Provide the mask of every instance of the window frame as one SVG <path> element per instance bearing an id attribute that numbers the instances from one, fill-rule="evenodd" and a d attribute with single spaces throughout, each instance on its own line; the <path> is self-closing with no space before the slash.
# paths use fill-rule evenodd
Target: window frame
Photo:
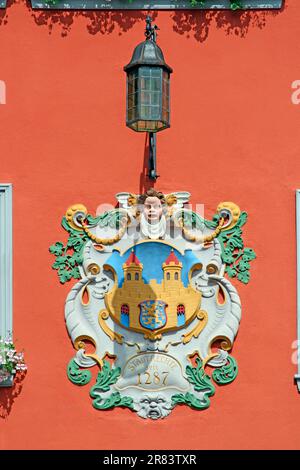
<path id="1" fill-rule="evenodd" d="M 12 293 L 13 277 L 13 268 L 12 264 L 13 260 L 12 245 L 12 184 L 8 184 L 0 183 L 0 335 L 3 339 L 13 332 L 13 297 Z M 10 378 L 0 384 L 1 387 L 10 386 L 12 385 L 12 376 Z"/>

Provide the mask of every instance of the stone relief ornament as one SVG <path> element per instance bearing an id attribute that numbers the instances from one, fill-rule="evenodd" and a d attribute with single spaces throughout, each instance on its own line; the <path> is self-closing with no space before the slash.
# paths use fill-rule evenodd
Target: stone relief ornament
<path id="1" fill-rule="evenodd" d="M 244 246 L 241 230 L 248 216 L 233 202 L 224 202 L 219 205 L 213 219 L 209 221 L 189 208 L 189 192 L 176 192 L 166 195 L 151 188 L 145 194 L 137 195 L 123 192 L 116 195 L 119 207 L 93 218 L 82 204 L 75 204 L 68 209 L 61 223 L 69 235 L 67 243 L 57 242 L 49 248 L 56 258 L 53 267 L 57 272 L 61 283 L 77 280 L 67 297 L 65 307 L 66 326 L 76 351 L 67 368 L 68 379 L 75 384 L 82 386 L 92 382 L 91 367 L 98 367 L 97 378 L 89 391 L 94 408 L 102 410 L 120 406 L 130 408 L 141 417 L 155 420 L 167 417 L 175 406 L 182 404 L 197 410 L 207 409 L 217 386 L 228 384 L 236 378 L 238 371 L 237 361 L 229 354 L 238 331 L 241 315 L 240 296 L 228 278 L 235 278 L 246 285 L 250 278 L 250 263 L 256 256 L 253 250 Z"/>

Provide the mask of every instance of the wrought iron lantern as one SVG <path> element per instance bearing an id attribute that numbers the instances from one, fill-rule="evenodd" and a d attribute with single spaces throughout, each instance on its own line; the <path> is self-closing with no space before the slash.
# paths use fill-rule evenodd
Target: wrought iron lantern
<path id="1" fill-rule="evenodd" d="M 152 26 L 149 15 L 146 19 L 146 28 L 145 32 L 146 40 L 136 46 L 130 63 L 123 68 L 127 74 L 127 100 L 126 123 L 127 126 L 137 132 L 149 132 L 150 162 L 149 177 L 153 179 L 157 179 L 156 168 L 156 138 L 155 133 L 164 129 L 170 127 L 170 75 L 172 71 L 171 67 L 165 63 L 163 52 L 156 42 L 156 36 L 157 26 Z"/>

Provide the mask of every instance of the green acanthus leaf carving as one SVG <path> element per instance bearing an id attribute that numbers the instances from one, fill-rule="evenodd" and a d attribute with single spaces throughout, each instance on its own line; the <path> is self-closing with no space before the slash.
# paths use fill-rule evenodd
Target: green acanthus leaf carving
<path id="1" fill-rule="evenodd" d="M 203 399 L 198 398 L 193 394 L 189 392 L 184 393 L 186 394 L 179 393 L 172 396 L 172 403 L 174 406 L 178 404 L 184 404 L 189 406 L 192 408 L 200 410 L 201 409 L 205 409 L 209 407 L 210 403 L 210 401 L 207 395 L 204 395 Z"/>
<path id="2" fill-rule="evenodd" d="M 188 381 L 192 384 L 196 392 L 201 393 L 198 397 L 192 393 L 188 392 L 184 394 L 180 393 L 172 396 L 172 403 L 175 405 L 180 404 L 184 404 L 196 409 L 205 409 L 209 407 L 210 403 L 209 397 L 214 395 L 215 391 L 215 388 L 211 381 L 211 378 L 205 372 L 202 366 L 202 362 L 200 358 L 196 358 L 196 367 L 188 365 L 186 368 L 186 373 Z"/>
<path id="3" fill-rule="evenodd" d="M 121 367 L 111 368 L 109 361 L 104 360 L 102 369 L 98 374 L 96 384 L 93 388 L 93 389 L 96 387 L 98 391 L 105 392 L 109 390 L 111 385 L 116 383 L 119 377 L 121 372 Z"/>
<path id="4" fill-rule="evenodd" d="M 122 407 L 133 408 L 133 399 L 130 397 L 124 396 L 122 397 L 119 392 L 115 392 L 110 395 L 110 396 L 106 398 L 102 398 L 101 396 L 97 394 L 96 398 L 93 400 L 93 404 L 94 408 L 103 410 L 105 409 L 109 409 L 115 407 Z M 91 395 L 93 399 L 93 395 L 91 394 Z"/>
<path id="5" fill-rule="evenodd" d="M 225 365 L 213 371 L 212 376 L 213 380 L 219 385 L 223 385 L 228 384 L 234 381 L 238 374 L 238 366 L 236 361 L 233 357 L 229 355 L 227 359 L 228 359 L 228 363 Z"/>
<path id="6" fill-rule="evenodd" d="M 104 213 L 97 217 L 94 217 L 90 215 L 87 215 L 86 219 L 89 225 L 93 227 L 97 225 L 102 228 L 104 227 L 108 227 L 108 226 L 112 228 L 117 229 L 120 227 L 122 219 L 124 216 L 124 212 L 119 210 L 111 210 L 113 211 L 108 211 Z"/>
<path id="7" fill-rule="evenodd" d="M 182 219 L 185 226 L 190 227 L 194 229 L 197 229 L 204 230 L 205 226 L 205 221 L 200 215 L 196 213 L 191 211 L 187 212 L 188 211 L 182 211 L 180 216 Z"/>
<path id="8" fill-rule="evenodd" d="M 67 367 L 67 375 L 70 381 L 74 384 L 81 386 L 85 385 L 89 383 L 91 379 L 91 372 L 88 370 L 82 370 L 73 358 L 69 363 Z"/>
<path id="9" fill-rule="evenodd" d="M 97 409 L 108 409 L 113 407 L 120 406 L 132 408 L 133 406 L 133 399 L 125 396 L 121 396 L 119 392 L 114 392 L 108 397 L 103 398 L 100 393 L 109 391 L 111 386 L 116 383 L 120 375 L 121 371 L 120 367 L 115 368 L 111 368 L 110 363 L 104 360 L 103 366 L 102 370 L 98 374 L 96 384 L 91 388 L 90 395 L 93 400 L 93 406 Z"/>
<path id="10" fill-rule="evenodd" d="M 199 356 L 196 360 L 196 368 L 189 365 L 186 368 L 186 374 L 189 382 L 193 384 L 195 391 L 199 392 L 204 390 L 208 396 L 214 395 L 215 389 L 211 381 L 211 379 L 205 372 L 202 366 L 202 362 Z"/>

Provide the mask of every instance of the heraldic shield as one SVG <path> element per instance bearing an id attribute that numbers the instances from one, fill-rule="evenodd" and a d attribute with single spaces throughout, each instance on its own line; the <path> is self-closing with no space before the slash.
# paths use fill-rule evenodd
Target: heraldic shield
<path id="1" fill-rule="evenodd" d="M 147 328 L 151 330 L 156 330 L 165 326 L 167 319 L 166 313 L 165 309 L 167 305 L 164 301 L 158 300 L 147 300 L 139 303 L 140 309 L 140 315 L 139 319 L 140 323 L 143 328 Z"/>
<path id="2" fill-rule="evenodd" d="M 248 284 L 250 263 L 255 257 L 254 251 L 243 244 L 241 227 L 246 223 L 247 214 L 232 202 L 220 203 L 211 221 L 189 207 L 189 192 L 165 194 L 152 189 L 141 195 L 126 193 L 117 194 L 118 207 L 93 218 L 82 204 L 75 204 L 68 209 L 62 223 L 69 236 L 67 243 L 57 242 L 49 248 L 56 258 L 53 268 L 57 270 L 61 284 L 73 279 L 77 280 L 66 299 L 65 314 L 66 325 L 76 351 L 68 366 L 68 378 L 76 385 L 87 385 L 92 379 L 90 367 L 99 367 L 97 378 L 90 391 L 93 407 L 100 410 L 121 406 L 129 408 L 143 418 L 158 419 L 167 417 L 177 405 L 186 405 L 197 411 L 208 408 L 216 386 L 230 383 L 236 378 L 238 370 L 236 361 L 230 353 L 241 320 L 241 303 L 236 289 L 228 278 L 234 277 L 238 281 Z"/>

